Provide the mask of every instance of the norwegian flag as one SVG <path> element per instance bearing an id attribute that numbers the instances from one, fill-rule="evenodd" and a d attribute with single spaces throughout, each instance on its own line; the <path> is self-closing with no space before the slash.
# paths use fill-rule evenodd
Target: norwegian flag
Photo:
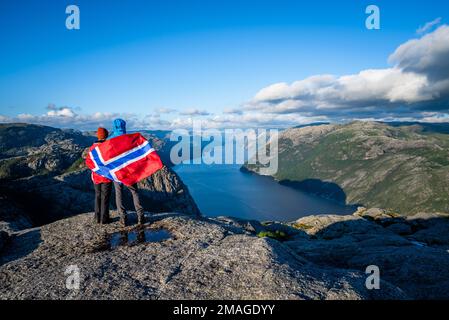
<path id="1" fill-rule="evenodd" d="M 115 137 L 100 144 L 90 151 L 86 159 L 86 165 L 94 172 L 108 179 L 130 186 L 150 176 L 163 167 L 160 157 L 145 138 L 138 132 L 133 134 L 126 134 Z"/>

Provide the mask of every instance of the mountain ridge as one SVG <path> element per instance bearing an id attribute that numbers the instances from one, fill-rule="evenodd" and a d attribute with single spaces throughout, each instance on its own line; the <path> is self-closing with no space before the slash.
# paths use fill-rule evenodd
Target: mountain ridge
<path id="1" fill-rule="evenodd" d="M 449 212 L 449 188 L 446 182 L 449 177 L 449 135 L 431 130 L 417 124 L 399 126 L 376 122 L 354 122 L 347 124 L 333 124 L 289 129 L 281 133 L 279 139 L 279 170 L 273 177 L 280 182 L 314 194 L 349 204 L 361 204 L 365 206 L 386 208 L 404 214 L 413 214 L 421 211 L 434 212 Z M 244 169 L 258 173 L 259 165 L 244 164 Z"/>

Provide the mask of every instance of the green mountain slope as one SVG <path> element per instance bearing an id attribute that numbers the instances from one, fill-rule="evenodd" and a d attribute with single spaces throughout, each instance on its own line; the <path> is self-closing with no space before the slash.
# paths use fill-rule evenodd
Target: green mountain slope
<path id="1" fill-rule="evenodd" d="M 274 178 L 282 182 L 291 184 L 305 191 L 333 198 L 351 204 L 360 204 L 370 207 L 382 207 L 403 214 L 411 214 L 423 211 L 436 212 L 449 212 L 449 135 L 430 130 L 428 126 L 416 124 L 402 126 L 371 122 L 355 122 L 344 125 L 325 125 L 313 127 L 295 128 L 287 130 L 280 135 L 279 146 L 279 169 Z M 259 165 L 245 165 L 246 169 L 257 172 Z M 335 188 L 339 189 L 346 199 L 336 196 Z"/>

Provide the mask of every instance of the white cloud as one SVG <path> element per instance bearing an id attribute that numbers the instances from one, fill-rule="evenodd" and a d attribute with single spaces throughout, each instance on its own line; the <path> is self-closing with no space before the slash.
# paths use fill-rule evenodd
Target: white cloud
<path id="1" fill-rule="evenodd" d="M 50 117 L 66 117 L 70 118 L 75 116 L 75 114 L 70 108 L 66 107 L 56 110 L 52 110 L 48 111 L 46 115 Z"/>
<path id="2" fill-rule="evenodd" d="M 192 108 L 187 110 L 179 112 L 180 115 L 191 116 L 207 116 L 211 114 L 207 111 L 205 110 L 201 110 L 194 108 Z"/>
<path id="3" fill-rule="evenodd" d="M 433 21 L 427 22 L 424 26 L 420 26 L 417 30 L 416 33 L 420 35 L 425 33 L 429 31 L 435 26 L 440 24 L 442 19 L 441 20 L 441 17 L 434 19 Z"/>
<path id="4" fill-rule="evenodd" d="M 446 80 L 449 78 L 449 26 L 443 25 L 433 32 L 425 35 L 419 39 L 415 39 L 408 41 L 397 48 L 395 52 L 389 57 L 389 61 L 396 64 L 401 69 L 405 72 L 411 72 L 427 76 L 431 81 Z"/>
<path id="5" fill-rule="evenodd" d="M 147 128 L 162 129 L 191 128 L 193 121 L 202 118 L 205 128 L 288 127 L 312 122 L 362 120 L 407 121 L 448 122 L 449 106 L 449 26 L 443 25 L 437 29 L 418 38 L 405 42 L 392 53 L 388 60 L 393 64 L 390 68 L 361 70 L 359 73 L 339 76 L 331 75 L 317 75 L 296 81 L 290 84 L 283 82 L 273 84 L 262 89 L 255 94 L 254 98 L 238 107 L 225 109 L 222 114 L 213 114 L 205 110 L 193 108 L 178 112 L 174 120 L 162 120 L 163 115 L 174 113 L 175 109 L 161 108 L 151 115 L 145 115 L 109 113 L 80 114 L 74 108 L 49 105 L 45 113 L 39 116 L 22 114 L 12 118 L 0 115 L 0 122 L 26 122 L 43 124 L 59 127 L 67 127 L 92 130 L 99 126 L 109 127 L 113 119 L 120 117 L 126 119 L 130 128 L 139 129 Z"/>
<path id="6" fill-rule="evenodd" d="M 339 77 L 331 75 L 317 75 L 291 83 L 277 83 L 264 88 L 257 92 L 253 99 L 244 105 L 246 112 L 260 112 L 270 114 L 297 114 L 310 117 L 315 116 L 325 117 L 335 120 L 351 118 L 364 118 L 403 117 L 407 114 L 422 117 L 420 111 L 449 110 L 449 26 L 444 25 L 433 32 L 425 35 L 419 39 L 411 40 L 398 47 L 396 51 L 390 56 L 390 61 L 394 64 L 392 68 L 363 70 L 356 74 L 344 75 Z"/>
<path id="7" fill-rule="evenodd" d="M 296 114 L 271 114 L 255 112 L 253 113 L 245 113 L 241 115 L 237 114 L 225 114 L 217 115 L 201 120 L 202 126 L 204 128 L 215 128 L 219 129 L 226 128 L 278 128 L 276 127 L 282 128 L 294 126 L 301 124 L 305 124 L 313 122 L 327 121 L 327 117 L 307 117 Z M 182 128 L 191 129 L 194 121 L 198 121 L 198 118 L 186 117 L 180 117 L 172 120 L 170 127 L 172 129 L 177 129 Z"/>
<path id="8" fill-rule="evenodd" d="M 157 128 L 170 125 L 168 123 L 154 115 L 141 116 L 133 114 L 107 113 L 98 112 L 91 114 L 79 114 L 69 107 L 55 107 L 51 104 L 47 109 L 48 111 L 44 114 L 40 115 L 24 114 L 20 114 L 14 117 L 8 117 L 0 114 L 0 122 L 6 123 L 17 122 L 22 122 L 46 125 L 61 128 L 75 128 L 83 130 L 93 130 L 100 126 L 107 127 L 105 128 L 111 127 L 113 119 L 122 118 L 126 120 L 130 128 L 140 129 L 143 128 Z"/>

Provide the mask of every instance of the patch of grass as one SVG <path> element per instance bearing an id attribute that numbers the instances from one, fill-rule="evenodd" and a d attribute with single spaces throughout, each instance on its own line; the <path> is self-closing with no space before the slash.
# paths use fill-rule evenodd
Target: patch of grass
<path id="1" fill-rule="evenodd" d="M 84 164 L 84 159 L 81 157 L 75 161 L 65 172 L 66 173 L 70 173 L 78 170 L 81 169 Z"/>
<path id="2" fill-rule="evenodd" d="M 398 213 L 394 212 L 387 212 L 388 215 L 393 218 L 399 218 L 402 216 Z"/>
<path id="3" fill-rule="evenodd" d="M 293 223 L 292 226 L 293 228 L 301 230 L 308 230 L 314 227 L 312 226 L 301 223 Z"/>
<path id="4" fill-rule="evenodd" d="M 261 238 L 267 237 L 281 241 L 284 241 L 288 239 L 289 238 L 287 234 L 285 232 L 278 230 L 274 231 L 262 231 L 257 234 L 258 237 Z"/>

